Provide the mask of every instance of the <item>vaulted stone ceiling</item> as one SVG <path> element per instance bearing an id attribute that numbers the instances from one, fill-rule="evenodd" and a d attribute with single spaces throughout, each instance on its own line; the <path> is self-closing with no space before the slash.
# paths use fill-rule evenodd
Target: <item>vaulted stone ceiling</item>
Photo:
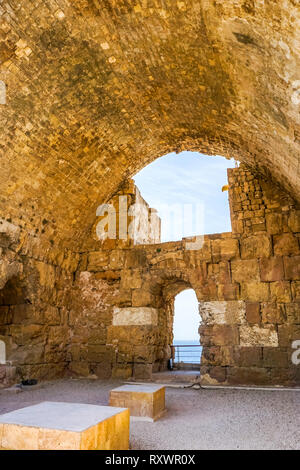
<path id="1" fill-rule="evenodd" d="M 0 195 L 1 213 L 6 219 L 78 249 L 94 223 L 96 207 L 112 195 L 124 180 L 158 157 L 171 151 L 194 150 L 209 154 L 233 156 L 276 181 L 300 200 L 299 156 L 300 144 L 300 9 L 298 0 L 124 0 L 5 0 L 0 3 L 0 78 L 6 85 L 8 103 L 0 105 Z"/>

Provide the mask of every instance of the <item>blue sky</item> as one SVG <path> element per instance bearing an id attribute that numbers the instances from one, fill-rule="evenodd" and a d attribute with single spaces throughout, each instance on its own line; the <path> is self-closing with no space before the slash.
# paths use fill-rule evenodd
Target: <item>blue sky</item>
<path id="1" fill-rule="evenodd" d="M 139 188 L 143 197 L 151 207 L 156 208 L 162 220 L 162 241 L 178 240 L 182 237 L 201 234 L 195 223 L 195 217 L 190 216 L 183 224 L 183 217 L 168 218 L 167 208 L 176 204 L 183 214 L 183 205 L 188 205 L 193 208 L 193 215 L 200 203 L 203 207 L 204 223 L 202 232 L 207 234 L 231 231 L 230 217 L 228 199 L 228 192 L 222 192 L 222 186 L 227 185 L 227 169 L 235 166 L 234 160 L 228 160 L 223 157 L 215 156 L 208 156 L 195 152 L 183 152 L 179 154 L 172 153 L 157 159 L 139 172 L 134 178 L 136 184 Z M 190 289 L 180 294 L 175 301 L 175 318 L 174 327 L 175 339 L 198 339 L 199 313 L 195 293 Z"/>
<path id="2" fill-rule="evenodd" d="M 150 206 L 157 209 L 162 220 L 162 241 L 176 240 L 186 236 L 200 234 L 196 232 L 192 233 L 188 226 L 182 233 L 178 230 L 169 237 L 168 220 L 164 220 L 164 207 L 175 204 L 192 204 L 195 208 L 197 204 L 202 203 L 204 208 L 204 234 L 231 231 L 228 200 L 228 192 L 222 192 L 222 186 L 227 184 L 227 168 L 234 167 L 234 160 L 227 160 L 223 157 L 201 155 L 195 152 L 183 152 L 179 154 L 172 153 L 157 159 L 139 172 L 134 179 L 144 198 Z"/>

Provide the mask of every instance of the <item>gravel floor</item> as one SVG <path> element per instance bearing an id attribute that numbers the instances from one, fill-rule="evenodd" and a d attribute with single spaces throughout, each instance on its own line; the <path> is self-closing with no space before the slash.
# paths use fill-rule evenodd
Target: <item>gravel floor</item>
<path id="1" fill-rule="evenodd" d="M 213 390 L 202 390 L 167 388 L 166 395 L 167 415 L 155 423 L 141 422 L 131 422 L 131 448 L 156 450 L 163 449 L 173 449 L 177 450 L 194 449 L 300 449 L 300 391 Z M 41 384 L 35 390 L 27 390 L 17 394 L 4 390 L 0 391 L 0 414 L 44 401 L 77 402 L 104 405 L 108 404 L 109 389 L 118 386 L 122 382 L 79 379 L 81 380 L 63 380 Z"/>

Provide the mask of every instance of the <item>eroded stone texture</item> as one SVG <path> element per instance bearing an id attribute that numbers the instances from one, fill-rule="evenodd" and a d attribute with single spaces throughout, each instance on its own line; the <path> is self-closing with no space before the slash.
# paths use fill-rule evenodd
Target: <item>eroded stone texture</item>
<path id="1" fill-rule="evenodd" d="M 200 331 L 203 352 L 201 369 L 203 382 L 212 383 L 258 383 L 293 384 L 299 381 L 297 367 L 291 363 L 291 344 L 299 335 L 299 319 L 300 281 L 298 270 L 298 244 L 293 255 L 291 251 L 278 254 L 278 239 L 284 233 L 299 244 L 299 232 L 291 232 L 291 226 L 297 228 L 298 206 L 290 197 L 273 188 L 273 200 L 271 187 L 242 168 L 229 171 L 229 197 L 233 222 L 242 221 L 239 231 L 205 236 L 202 249 L 188 251 L 186 243 L 192 240 L 146 245 L 124 245 L 124 240 L 114 240 L 113 246 L 97 245 L 95 240 L 88 241 L 92 249 L 79 255 L 66 250 L 60 251 L 34 237 L 23 237 L 9 226 L 2 241 L 2 258 L 21 266 L 0 291 L 0 337 L 6 345 L 8 363 L 1 368 L 2 385 L 20 378 L 48 378 L 69 375 L 127 378 L 133 376 L 141 379 L 151 377 L 152 372 L 165 369 L 171 354 L 174 297 L 185 288 L 193 288 L 197 294 L 202 320 Z M 258 209 L 268 214 L 277 214 L 282 218 L 281 232 L 256 225 L 256 191 L 262 196 Z M 234 201 L 243 196 L 244 208 Z"/>
<path id="2" fill-rule="evenodd" d="M 93 276 L 97 276 L 114 286 L 114 319 L 107 330 L 107 345 L 110 349 L 111 370 L 113 376 L 151 378 L 151 372 L 165 369 L 171 354 L 174 297 L 185 288 L 193 288 L 199 300 L 199 311 L 202 321 L 199 331 L 203 350 L 201 370 L 203 383 L 255 383 L 259 384 L 298 383 L 299 379 L 297 368 L 291 363 L 291 342 L 297 335 L 297 328 L 299 303 L 297 286 L 298 278 L 297 272 L 298 244 L 294 253 L 279 256 L 274 248 L 281 233 L 267 228 L 265 214 L 279 214 L 286 223 L 281 226 L 282 234 L 288 234 L 299 243 L 299 232 L 291 232 L 288 220 L 295 220 L 299 212 L 298 205 L 289 197 L 257 178 L 243 167 L 229 171 L 229 196 L 233 223 L 238 220 L 243 222 L 238 232 L 211 235 L 205 236 L 202 248 L 197 250 L 187 250 L 186 245 L 187 240 L 128 248 L 105 249 L 94 255 L 100 260 L 97 270 L 92 262 Z M 256 223 L 257 209 L 263 214 L 263 228 Z M 243 196 L 243 206 L 236 205 L 236 200 Z M 257 192 L 262 199 L 257 208 Z M 155 311 L 155 321 L 149 321 L 152 315 Z M 107 312 L 112 306 L 106 306 Z"/>
<path id="3" fill-rule="evenodd" d="M 174 296 L 184 288 L 193 287 L 200 302 L 245 302 L 246 320 L 251 328 L 272 324 L 277 332 L 281 360 L 277 363 L 278 354 L 261 346 L 251 346 L 253 365 L 248 370 L 239 340 L 240 323 L 203 325 L 205 365 L 201 373 L 207 380 L 226 383 L 299 383 L 299 371 L 290 362 L 290 343 L 298 334 L 300 292 L 299 261 L 300 252 L 299 113 L 299 5 L 293 0 L 275 2 L 183 0 L 133 1 L 129 0 L 40 2 L 36 0 L 10 1 L 0 2 L 0 80 L 5 86 L 5 103 L 2 95 L 0 118 L 1 139 L 0 206 L 0 334 L 6 344 L 7 356 L 18 377 L 50 378 L 66 374 L 130 377 L 148 375 L 165 366 L 170 354 Z M 134 247 L 130 243 L 110 240 L 100 246 L 95 236 L 96 209 L 125 191 L 130 202 L 141 197 L 128 178 L 159 156 L 180 150 L 194 150 L 236 158 L 247 165 L 229 172 L 229 195 L 233 233 L 206 236 L 201 250 L 186 250 L 186 241 Z M 152 308 L 158 311 L 157 325 L 112 326 L 113 308 Z M 157 241 L 156 233 L 139 241 Z"/>
<path id="4" fill-rule="evenodd" d="M 204 153 L 234 156 L 262 174 L 270 175 L 300 201 L 299 167 L 299 47 L 299 4 L 294 0 L 276 2 L 184 0 L 110 0 L 95 2 L 86 0 L 41 2 L 37 0 L 5 1 L 1 1 L 0 78 L 6 88 L 6 104 L 1 104 L 0 122 L 2 151 L 0 208 L 3 216 L 27 232 L 38 230 L 41 237 L 77 250 L 90 235 L 97 206 L 114 195 L 123 181 L 159 156 L 175 151 L 196 150 Z M 253 225 L 263 227 L 265 220 L 258 207 Z"/>
<path id="5" fill-rule="evenodd" d="M 158 314 L 157 309 L 146 307 L 129 307 L 121 308 L 115 307 L 113 314 L 113 326 L 120 326 L 143 325 L 151 325 L 156 326 L 157 324 Z"/>
<path id="6" fill-rule="evenodd" d="M 69 310 L 68 299 L 73 280 L 73 273 L 78 269 L 79 255 L 66 250 L 60 251 L 52 247 L 51 243 L 42 243 L 37 237 L 21 235 L 19 229 L 11 224 L 0 224 L 1 229 L 0 238 L 1 264 L 6 267 L 0 292 L 0 339 L 5 342 L 6 350 L 6 365 L 1 365 L 1 373 L 0 386 L 10 385 L 18 380 L 31 378 L 44 379 L 49 379 L 63 375 L 68 367 L 67 348 L 69 344 L 71 335 L 69 323 Z"/>

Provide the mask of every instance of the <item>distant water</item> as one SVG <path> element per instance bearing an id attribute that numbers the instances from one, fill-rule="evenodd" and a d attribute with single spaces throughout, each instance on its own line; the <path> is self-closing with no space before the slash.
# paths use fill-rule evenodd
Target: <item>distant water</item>
<path id="1" fill-rule="evenodd" d="M 202 352 L 202 346 L 200 346 L 199 340 L 174 340 L 173 343 L 175 346 L 178 345 L 186 346 L 188 347 L 180 348 L 179 351 L 179 362 L 196 363 L 200 363 L 200 360 Z M 176 348 L 176 352 L 175 361 L 176 363 L 178 360 L 178 348 Z M 193 347 L 189 348 L 188 346 L 198 346 L 200 347 Z"/>

